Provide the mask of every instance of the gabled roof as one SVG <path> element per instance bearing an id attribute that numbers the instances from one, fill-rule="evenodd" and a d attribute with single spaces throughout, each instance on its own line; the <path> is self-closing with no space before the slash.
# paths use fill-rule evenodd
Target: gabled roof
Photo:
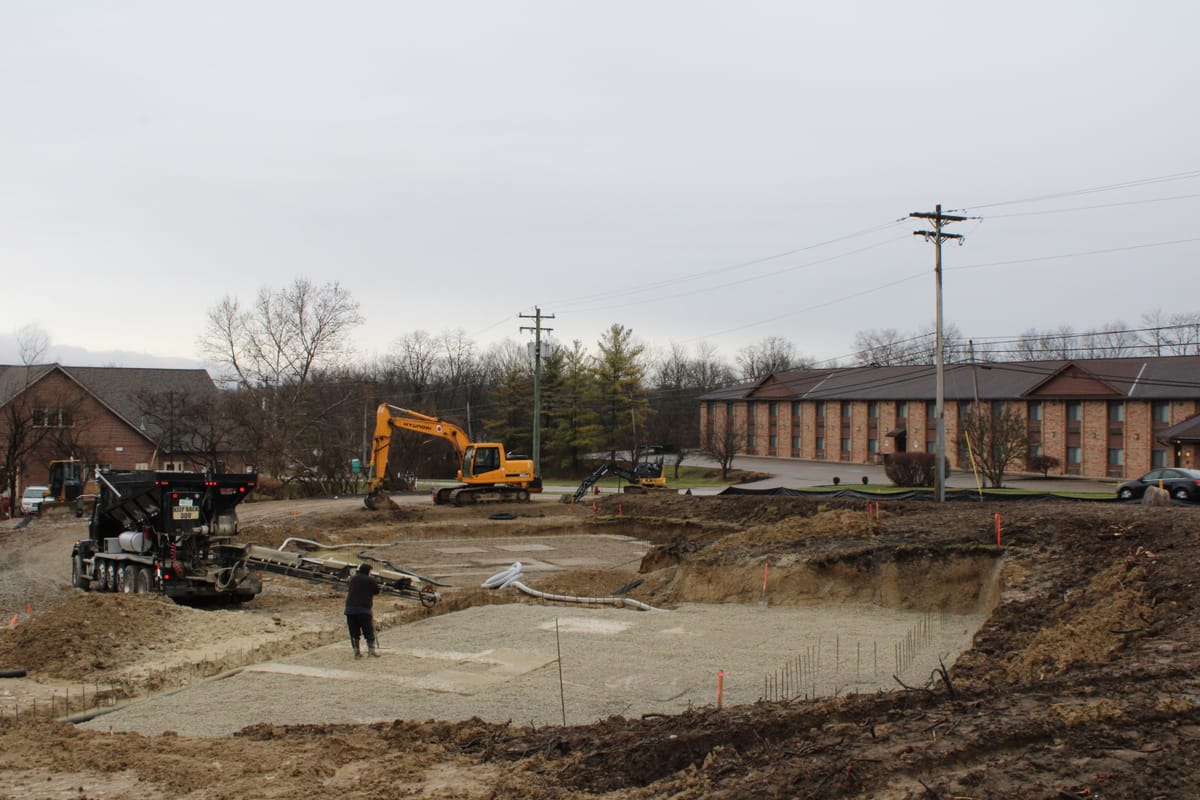
<path id="1" fill-rule="evenodd" d="M 1174 441 L 1193 441 L 1200 440 L 1200 415 L 1196 415 L 1181 422 L 1157 432 L 1155 438 L 1164 443 L 1170 443 Z"/>
<path id="2" fill-rule="evenodd" d="M 1080 399 L 1115 399 L 1164 400 L 1200 399 L 1200 356 L 1153 357 L 1002 362 L 944 365 L 944 397 L 949 400 L 993 400 Z M 934 400 L 936 396 L 936 368 L 931 365 L 791 370 L 774 374 L 768 379 L 703 395 L 702 400 Z"/>
<path id="3" fill-rule="evenodd" d="M 56 370 L 75 383 L 128 425 L 152 441 L 157 441 L 163 433 L 151 420 L 143 419 L 141 396 L 148 394 L 177 393 L 181 399 L 201 400 L 216 395 L 216 388 L 209 374 L 204 369 L 180 369 L 101 367 L 69 367 L 55 364 L 29 366 L 0 366 L 0 406 L 5 405 L 28 387 L 32 387 Z"/>
<path id="4" fill-rule="evenodd" d="M 30 386 L 34 385 L 59 365 L 53 364 L 46 365 L 34 365 L 26 366 L 0 365 L 0 407 L 6 405 Z"/>

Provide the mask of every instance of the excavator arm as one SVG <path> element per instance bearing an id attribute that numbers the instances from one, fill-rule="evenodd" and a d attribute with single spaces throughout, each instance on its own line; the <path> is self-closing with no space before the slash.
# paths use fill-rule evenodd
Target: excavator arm
<path id="1" fill-rule="evenodd" d="M 375 430 L 373 438 L 369 470 L 368 493 L 364 502 L 367 507 L 373 509 L 382 496 L 387 475 L 392 436 L 395 430 L 407 430 L 445 439 L 451 442 L 460 461 L 470 441 L 465 431 L 460 427 L 448 421 L 382 402 L 377 409 Z"/>

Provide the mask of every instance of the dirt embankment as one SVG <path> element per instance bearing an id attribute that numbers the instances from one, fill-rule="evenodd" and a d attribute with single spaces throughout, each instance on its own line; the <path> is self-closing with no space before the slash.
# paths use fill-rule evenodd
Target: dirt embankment
<path id="1" fill-rule="evenodd" d="M 594 514 L 535 505 L 537 514 L 510 527 L 490 524 L 477 510 L 425 509 L 390 518 L 304 516 L 278 507 L 248 530 L 256 539 L 294 535 L 349 542 L 510 536 L 629 535 L 654 545 L 642 564 L 623 569 L 546 570 L 538 588 L 586 594 L 641 579 L 631 595 L 651 603 L 760 601 L 765 570 L 768 603 L 866 602 L 894 607 L 991 609 L 971 648 L 954 664 L 888 692 L 695 709 L 678 714 L 610 718 L 591 725 L 529 727 L 481 722 L 402 721 L 364 725 L 277 726 L 266 719 L 233 737 L 109 735 L 27 718 L 0 722 L 0 797 L 140 797 L 150 793 L 196 798 L 270 797 L 707 798 L 778 797 L 817 798 L 1134 798 L 1194 796 L 1200 781 L 1200 610 L 1197 508 L 1060 503 L 944 506 L 887 503 L 879 517 L 868 517 L 864 505 L 799 499 L 664 497 L 603 498 Z M 74 595 L 59 604 L 43 592 L 41 613 L 9 630 L 0 643 L 0 658 L 38 654 L 38 673 L 70 681 L 125 671 L 128 693 L 140 691 L 129 665 L 144 662 L 149 644 L 130 633 L 130 617 L 180 632 L 160 647 L 176 655 L 242 635 L 232 619 L 208 630 L 191 615 L 215 613 L 155 604 L 154 599 Z M 251 620 L 245 633 L 260 642 L 274 637 L 302 643 L 301 621 L 336 614 L 338 596 L 329 589 L 279 582 L 246 612 L 214 612 Z M 479 602 L 478 591 L 451 593 L 438 611 Z M 5 561 L 5 576 L 30 575 L 28 557 Z M 10 607 L 22 593 L 19 576 L 2 586 Z M 1003 515 L 1004 548 L 994 548 L 995 514 Z"/>

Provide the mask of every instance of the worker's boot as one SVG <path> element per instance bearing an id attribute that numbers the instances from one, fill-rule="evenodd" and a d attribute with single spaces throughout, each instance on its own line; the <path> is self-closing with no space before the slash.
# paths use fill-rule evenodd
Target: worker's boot
<path id="1" fill-rule="evenodd" d="M 362 655 L 360 647 L 360 643 L 358 639 L 352 639 L 352 643 L 353 653 L 355 659 L 360 659 Z"/>
<path id="2" fill-rule="evenodd" d="M 373 641 L 368 642 L 368 643 L 368 652 L 371 657 L 381 657 L 381 656 L 376 647 L 376 643 Z"/>

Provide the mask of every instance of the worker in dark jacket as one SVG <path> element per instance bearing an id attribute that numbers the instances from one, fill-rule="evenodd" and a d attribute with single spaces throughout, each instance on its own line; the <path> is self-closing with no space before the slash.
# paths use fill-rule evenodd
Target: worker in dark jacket
<path id="1" fill-rule="evenodd" d="M 355 659 L 361 658 L 360 638 L 366 638 L 369 655 L 375 657 L 379 656 L 376 646 L 376 640 L 372 609 L 374 596 L 380 592 L 379 584 L 370 576 L 371 567 L 367 562 L 359 565 L 356 573 L 350 577 L 344 612 L 346 617 Z"/>

